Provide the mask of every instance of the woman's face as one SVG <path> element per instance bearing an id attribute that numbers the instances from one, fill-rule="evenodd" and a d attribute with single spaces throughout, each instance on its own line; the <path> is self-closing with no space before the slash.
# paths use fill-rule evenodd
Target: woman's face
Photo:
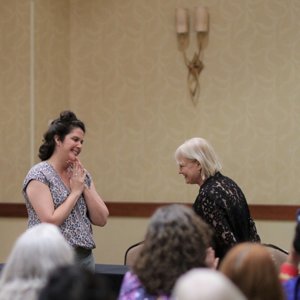
<path id="1" fill-rule="evenodd" d="M 66 135 L 63 142 L 61 142 L 60 146 L 61 150 L 65 152 L 67 160 L 74 161 L 81 151 L 83 142 L 84 140 L 84 133 L 82 129 L 78 127 L 73 129 L 72 129 L 70 133 Z"/>
<path id="2" fill-rule="evenodd" d="M 184 177 L 187 184 L 196 184 L 201 185 L 202 183 L 201 170 L 201 166 L 199 162 L 198 161 L 185 158 L 181 158 L 179 162 L 179 174 L 182 174 Z"/>

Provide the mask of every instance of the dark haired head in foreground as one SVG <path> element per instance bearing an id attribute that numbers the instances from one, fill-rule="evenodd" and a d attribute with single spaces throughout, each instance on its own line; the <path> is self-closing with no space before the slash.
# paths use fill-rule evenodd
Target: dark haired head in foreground
<path id="1" fill-rule="evenodd" d="M 71 265 L 73 266 L 67 266 L 61 267 L 57 269 L 51 274 L 45 287 L 41 291 L 39 298 L 39 300 L 113 300 L 117 298 L 113 291 L 109 283 L 105 277 L 96 274 L 84 268 L 77 266 Z"/>

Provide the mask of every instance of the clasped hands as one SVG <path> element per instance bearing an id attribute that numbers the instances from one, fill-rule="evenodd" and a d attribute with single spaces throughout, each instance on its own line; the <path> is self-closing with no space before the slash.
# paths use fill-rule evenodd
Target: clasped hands
<path id="1" fill-rule="evenodd" d="M 68 170 L 70 181 L 70 186 L 72 191 L 79 191 L 82 193 L 83 191 L 86 187 L 85 182 L 86 170 L 78 158 L 77 158 L 73 161 L 68 161 Z"/>

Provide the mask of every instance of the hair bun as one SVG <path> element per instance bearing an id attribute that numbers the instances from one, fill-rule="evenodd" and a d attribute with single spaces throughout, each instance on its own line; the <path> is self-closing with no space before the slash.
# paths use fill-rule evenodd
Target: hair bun
<path id="1" fill-rule="evenodd" d="M 77 118 L 75 114 L 76 113 L 74 113 L 71 111 L 64 111 L 60 113 L 60 121 L 65 122 L 70 122 L 76 120 L 77 120 Z"/>

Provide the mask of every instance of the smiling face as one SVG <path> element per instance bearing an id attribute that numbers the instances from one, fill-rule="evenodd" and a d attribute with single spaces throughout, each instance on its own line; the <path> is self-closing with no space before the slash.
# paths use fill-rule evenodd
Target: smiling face
<path id="1" fill-rule="evenodd" d="M 196 184 L 200 185 L 203 183 L 201 175 L 201 166 L 199 162 L 198 161 L 185 158 L 181 158 L 178 165 L 179 167 L 179 174 L 183 175 L 187 184 Z"/>
<path id="2" fill-rule="evenodd" d="M 83 142 L 84 140 L 84 133 L 82 129 L 78 127 L 72 129 L 69 134 L 67 134 L 62 142 L 59 142 L 60 148 L 66 156 L 66 160 L 74 161 L 81 151 Z"/>

